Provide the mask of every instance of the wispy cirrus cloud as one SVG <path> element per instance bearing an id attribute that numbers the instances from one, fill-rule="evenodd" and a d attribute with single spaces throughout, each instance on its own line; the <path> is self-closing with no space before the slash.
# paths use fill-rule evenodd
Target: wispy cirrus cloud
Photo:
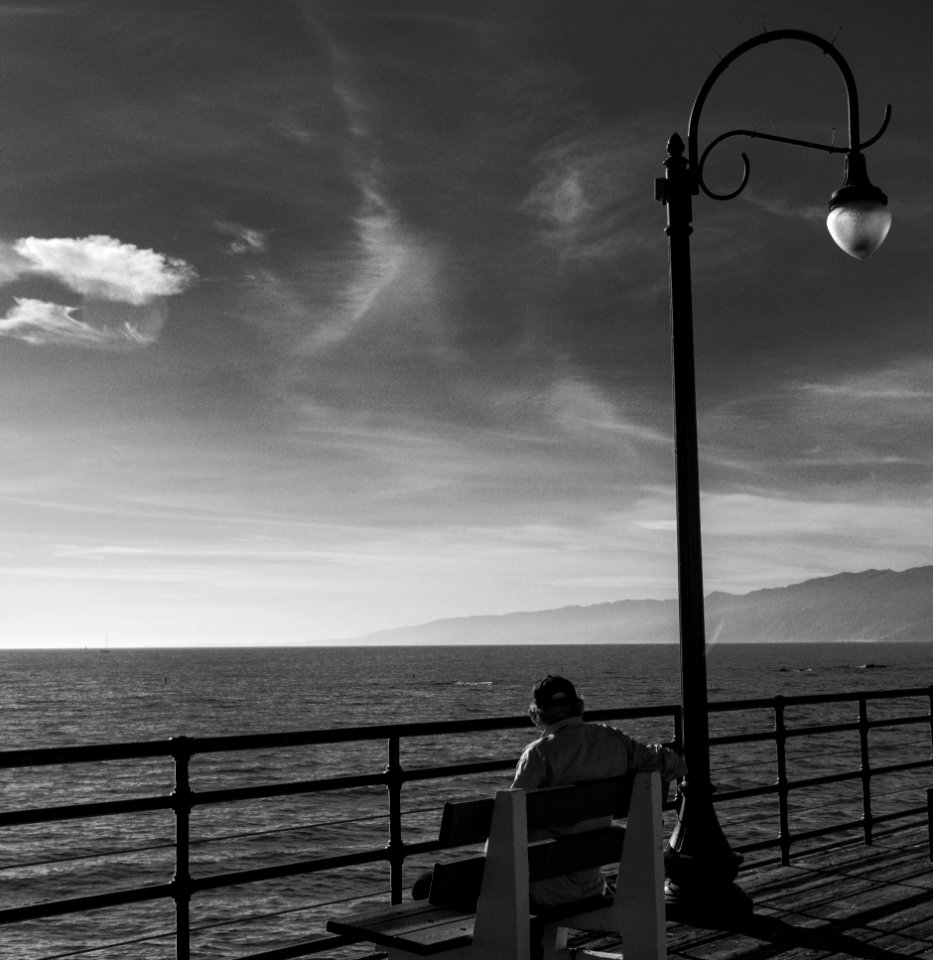
<path id="1" fill-rule="evenodd" d="M 128 244 L 106 235 L 92 235 L 81 238 L 22 238 L 0 249 L 0 283 L 5 284 L 27 277 L 44 277 L 54 280 L 83 298 L 81 305 L 68 305 L 27 297 L 15 297 L 15 304 L 0 321 L 0 335 L 15 338 L 36 346 L 49 344 L 112 350 L 128 350 L 154 343 L 165 320 L 164 298 L 182 293 L 197 277 L 193 268 L 182 260 Z"/>
<path id="2" fill-rule="evenodd" d="M 356 77 L 352 60 L 346 57 L 329 30 L 313 16 L 314 28 L 327 50 L 333 72 L 332 91 L 342 113 L 347 138 L 346 173 L 356 195 L 353 209 L 348 213 L 356 237 L 348 257 L 350 267 L 337 292 L 331 309 L 306 343 L 311 352 L 333 347 L 358 334 L 361 328 L 395 316 L 393 306 L 397 301 L 424 300 L 432 274 L 430 258 L 424 251 L 424 245 L 403 224 L 385 177 L 381 141 L 374 124 L 379 112 L 377 104 L 369 99 Z"/>
<path id="3" fill-rule="evenodd" d="M 538 181 L 525 200 L 525 209 L 537 217 L 540 225 L 539 239 L 565 259 L 601 261 L 615 260 L 635 242 L 636 231 L 630 220 L 631 197 L 639 168 L 645 163 L 645 147 L 626 131 L 616 128 L 595 133 L 585 132 L 556 146 L 550 146 L 537 158 L 541 173 Z"/>
<path id="4" fill-rule="evenodd" d="M 227 249 L 228 253 L 238 255 L 249 253 L 262 253 L 267 249 L 268 237 L 266 232 L 234 222 L 217 220 L 214 225 L 220 233 L 228 235 L 232 238 Z"/>
<path id="5" fill-rule="evenodd" d="M 107 349 L 128 349 L 134 346 L 143 346 L 155 340 L 153 335 L 137 323 L 126 321 L 115 327 L 94 325 L 74 316 L 81 309 L 29 298 L 15 298 L 15 305 L 0 321 L 0 336 L 9 336 L 34 345 L 50 344 Z"/>
<path id="6" fill-rule="evenodd" d="M 748 188 L 745 192 L 746 201 L 774 215 L 785 218 L 798 219 L 812 223 L 823 223 L 826 218 L 826 212 L 825 205 L 813 204 L 804 205 L 794 204 L 785 199 L 765 197 Z"/>

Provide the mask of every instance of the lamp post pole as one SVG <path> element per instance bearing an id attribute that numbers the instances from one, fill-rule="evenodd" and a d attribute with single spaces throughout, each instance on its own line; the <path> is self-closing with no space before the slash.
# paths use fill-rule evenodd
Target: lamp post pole
<path id="1" fill-rule="evenodd" d="M 690 244 L 692 229 L 692 198 L 702 191 L 713 199 L 726 200 L 740 194 L 749 179 L 749 161 L 743 152 L 744 173 L 739 188 L 725 195 L 712 192 L 703 181 L 703 164 L 711 149 L 734 135 L 765 139 L 846 156 L 844 184 L 831 198 L 828 226 L 836 242 L 848 253 L 862 259 L 881 244 L 891 223 L 884 194 L 869 182 L 862 150 L 882 136 L 891 114 L 888 106 L 879 133 L 864 143 L 859 142 L 858 99 L 850 68 L 835 48 L 820 37 L 802 31 L 786 30 L 767 32 L 742 44 L 722 59 L 704 83 L 694 103 L 689 122 L 687 143 L 676 133 L 669 139 L 664 177 L 656 181 L 656 197 L 667 208 L 674 413 L 679 620 L 684 754 L 688 769 L 677 821 L 666 854 L 668 916 L 709 926 L 720 926 L 743 921 L 752 915 L 752 902 L 735 882 L 742 858 L 732 851 L 718 821 L 714 806 L 710 767 L 705 634 Z M 699 118 L 708 93 L 722 72 L 737 58 L 757 46 L 778 40 L 795 40 L 813 44 L 833 59 L 844 77 L 848 100 L 849 146 L 838 147 L 745 130 L 732 130 L 715 138 L 699 155 Z"/>

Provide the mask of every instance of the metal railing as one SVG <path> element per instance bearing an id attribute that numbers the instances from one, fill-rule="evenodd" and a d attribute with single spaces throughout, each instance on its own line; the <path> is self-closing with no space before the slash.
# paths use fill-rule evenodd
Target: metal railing
<path id="1" fill-rule="evenodd" d="M 789 865 L 792 844 L 855 830 L 861 831 L 864 842 L 870 844 L 876 827 L 894 820 L 927 815 L 928 809 L 921 790 L 914 793 L 916 799 L 905 806 L 879 813 L 872 811 L 872 783 L 882 778 L 892 778 L 912 772 L 933 770 L 933 752 L 916 759 L 885 763 L 872 762 L 869 737 L 870 731 L 895 731 L 907 726 L 922 726 L 928 735 L 928 743 L 933 751 L 933 686 L 895 690 L 768 698 L 712 703 L 709 708 L 712 715 L 765 709 L 774 717 L 771 731 L 730 734 L 711 737 L 711 747 L 724 747 L 762 743 L 774 743 L 776 776 L 772 784 L 722 791 L 715 799 L 717 804 L 726 804 L 754 798 L 777 796 L 779 828 L 776 837 L 737 844 L 734 849 L 743 854 L 778 847 L 783 865 Z M 793 831 L 791 825 L 790 802 L 793 792 L 801 793 L 847 783 L 857 784 L 860 796 L 859 817 L 843 817 L 823 826 Z M 827 754 L 819 751 L 804 759 L 797 758 L 795 771 L 789 771 L 788 744 L 810 738 L 828 736 L 854 732 L 858 737 L 857 766 L 844 769 L 844 756 L 829 764 Z M 857 704 L 858 713 L 856 719 L 831 722 L 805 722 L 797 726 L 788 724 L 787 713 L 790 708 L 810 708 L 810 714 L 833 705 Z M 911 698 L 925 700 L 925 713 L 869 717 L 869 704 L 883 704 Z M 831 771 L 807 776 L 806 772 L 835 765 Z"/>
<path id="2" fill-rule="evenodd" d="M 191 958 L 191 898 L 209 891 L 387 863 L 390 900 L 402 901 L 405 865 L 438 849 L 425 824 L 432 816 L 426 809 L 403 809 L 404 789 L 436 782 L 431 809 L 468 781 L 473 792 L 488 792 L 515 763 L 515 750 L 502 739 L 505 731 L 529 731 L 526 716 L 476 720 L 372 726 L 293 733 L 201 738 L 178 737 L 162 741 L 0 752 L 0 769 L 7 771 L 129 761 L 171 760 L 173 785 L 170 793 L 0 810 L 0 829 L 156 812 L 170 813 L 174 817 L 173 876 L 163 881 L 0 908 L 0 926 L 155 901 L 173 901 L 175 956 L 180 960 Z M 715 797 L 727 835 L 739 838 L 735 852 L 778 851 L 782 862 L 789 863 L 793 845 L 857 830 L 866 844 L 881 823 L 929 816 L 927 793 L 933 743 L 933 686 L 896 690 L 711 702 L 710 723 L 729 721 L 723 733 L 710 728 L 714 779 L 722 787 Z M 192 813 L 208 807 L 320 795 L 335 799 L 360 789 L 375 818 L 387 821 L 382 843 L 289 861 L 198 875 L 192 864 Z M 192 762 L 197 758 L 245 754 L 264 756 L 266 752 L 348 745 L 357 766 L 364 746 L 384 745 L 386 766 L 361 772 L 195 790 L 191 786 Z M 587 719 L 599 721 L 665 721 L 670 724 L 667 740 L 676 747 L 683 741 L 679 706 L 665 705 L 653 708 L 589 711 Z M 834 793 L 826 804 L 832 821 L 814 827 L 809 812 L 816 801 L 803 801 L 810 822 L 805 829 L 795 829 L 794 798 L 811 797 L 854 783 L 858 791 L 858 815 L 852 815 Z M 243 956 L 241 960 L 281 960 L 331 951 L 346 944 L 340 937 L 309 933 L 299 942 Z M 425 748 L 411 750 L 416 762 L 405 764 L 402 749 L 427 740 L 428 756 L 466 734 L 472 756 L 457 763 L 424 764 Z M 894 792 L 883 796 L 887 809 L 879 813 L 873 806 L 882 780 L 895 784 Z M 811 743 L 830 739 L 830 750 L 808 749 L 798 758 L 791 748 L 794 743 Z M 825 717 L 826 711 L 858 705 L 855 719 Z M 841 750 L 837 739 L 846 733 L 857 737 L 857 749 Z M 880 737 L 877 750 L 897 762 L 880 762 L 871 750 L 872 737 Z M 892 736 L 892 732 L 922 726 L 922 737 Z M 905 760 L 893 748 L 894 742 L 911 746 L 912 756 Z M 911 701 L 912 713 L 895 713 L 898 701 Z M 55 957 L 93 953 L 84 943 L 81 949 Z M 760 835 L 768 822 L 777 827 L 769 836 Z M 900 805 L 891 798 L 904 795 L 907 801 Z M 882 715 L 869 716 L 869 705 Z"/>

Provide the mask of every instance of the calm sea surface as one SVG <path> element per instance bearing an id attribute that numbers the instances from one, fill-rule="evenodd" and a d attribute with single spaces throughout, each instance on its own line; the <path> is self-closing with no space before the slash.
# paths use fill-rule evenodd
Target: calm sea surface
<path id="1" fill-rule="evenodd" d="M 548 671 L 571 677 L 591 709 L 655 706 L 679 701 L 679 663 L 677 646 L 470 647 L 466 648 L 292 648 L 39 651 L 0 651 L 0 750 L 159 740 L 178 735 L 207 736 L 306 730 L 413 721 L 423 722 L 523 715 L 533 682 Z M 158 813 L 24 826 L 0 831 L 0 902 L 4 907 L 170 880 L 174 869 L 171 815 Z M 194 808 L 192 874 L 199 877 L 385 844 L 384 790 L 370 790 Z M 926 686 L 933 683 L 933 644 L 841 644 L 712 645 L 707 662 L 710 701 Z M 285 945 L 317 932 L 349 894 L 385 898 L 386 877 L 379 866 L 332 875 L 303 877 L 201 893 L 192 902 L 193 956 L 220 960 Z M 83 957 L 106 960 L 167 960 L 174 955 L 172 902 L 157 903 L 15 925 L 0 930 L 0 960 Z M 5 810 L 133 796 L 166 795 L 173 785 L 170 764 L 160 759 L 2 770 L 0 806 Z M 291 781 L 381 770 L 385 764 L 384 742 L 194 757 L 191 786 L 197 791 L 275 781 Z M 466 759 L 515 757 L 532 735 L 531 726 L 516 731 L 412 742 L 403 761 L 409 768 Z M 720 791 L 774 782 L 773 745 L 758 751 L 750 744 L 714 757 L 714 778 Z M 421 839 L 434 832 L 439 801 L 464 786 L 443 781 L 405 786 L 406 841 Z M 878 751 L 897 761 L 930 757 L 930 725 L 873 732 Z M 850 804 L 858 816 L 857 782 L 849 799 L 842 784 L 807 799 L 795 813 L 795 829 L 810 828 Z M 859 746 L 851 737 L 800 746 L 799 767 L 815 774 L 834 770 Z M 774 821 L 758 807 L 723 823 L 733 840 L 775 836 Z M 626 730 L 644 740 L 670 739 L 670 721 L 647 719 L 626 724 Z M 491 773 L 480 786 L 484 792 L 508 783 L 508 774 Z M 763 710 L 761 718 L 735 718 L 746 730 L 772 721 Z M 926 712 L 930 704 L 921 697 L 908 712 Z M 840 717 L 853 720 L 851 703 Z"/>
<path id="2" fill-rule="evenodd" d="M 555 646 L 423 648 L 410 647 L 195 649 L 43 651 L 0 651 L 0 749 L 160 739 L 175 735 L 220 735 L 411 721 L 445 720 L 524 713 L 533 681 L 546 673 L 561 673 L 574 680 L 590 709 L 670 703 L 679 700 L 679 663 L 677 646 L 629 645 L 625 646 Z M 836 643 L 830 644 L 719 645 L 710 648 L 707 661 L 709 700 L 933 684 L 933 644 Z"/>

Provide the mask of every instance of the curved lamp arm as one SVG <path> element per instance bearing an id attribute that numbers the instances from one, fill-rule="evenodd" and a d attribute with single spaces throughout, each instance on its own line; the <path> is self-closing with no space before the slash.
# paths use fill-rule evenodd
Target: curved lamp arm
<path id="1" fill-rule="evenodd" d="M 695 100 L 689 120 L 687 139 L 687 161 L 693 177 L 692 192 L 697 195 L 701 189 L 712 199 L 722 200 L 731 199 L 743 191 L 749 179 L 750 165 L 746 153 L 741 154 L 744 169 L 741 183 L 738 188 L 726 194 L 719 194 L 708 188 L 703 179 L 703 166 L 711 150 L 721 142 L 735 136 L 744 136 L 754 139 L 764 139 L 832 153 L 843 153 L 850 157 L 860 155 L 861 151 L 877 141 L 886 130 L 890 119 L 891 107 L 887 104 L 881 127 L 875 135 L 863 143 L 860 138 L 858 94 L 853 75 L 847 62 L 831 43 L 812 33 L 796 30 L 778 30 L 764 33 L 741 44 L 724 57 L 706 79 Z M 796 40 L 814 45 L 831 58 L 842 74 L 846 86 L 848 114 L 848 146 L 842 147 L 745 130 L 733 130 L 721 135 L 712 141 L 700 156 L 698 146 L 700 117 L 707 98 L 716 81 L 733 62 L 751 49 L 777 40 Z"/>

